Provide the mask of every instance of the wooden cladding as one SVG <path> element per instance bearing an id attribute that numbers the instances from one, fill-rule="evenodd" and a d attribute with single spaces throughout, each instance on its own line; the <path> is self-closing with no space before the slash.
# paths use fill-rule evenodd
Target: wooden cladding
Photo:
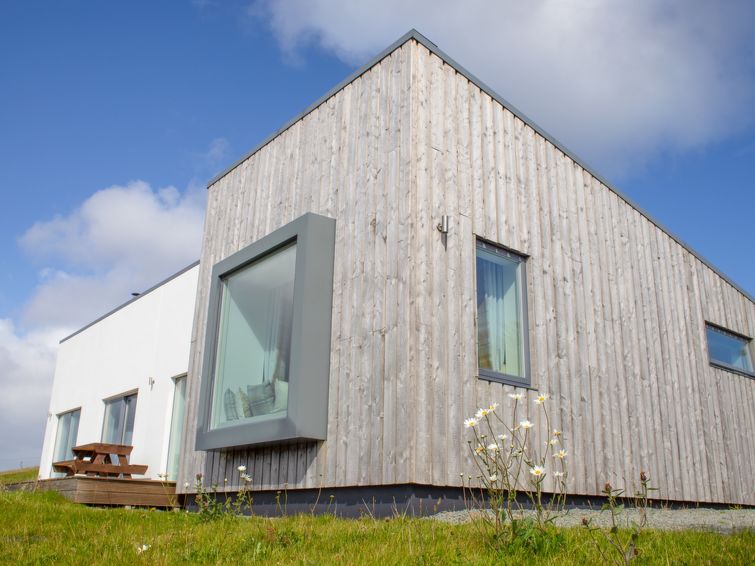
<path id="1" fill-rule="evenodd" d="M 462 422 L 478 408 L 497 401 L 505 413 L 512 406 L 507 394 L 522 391 L 531 403 L 536 392 L 478 378 L 475 279 L 475 248 L 478 237 L 527 255 L 527 307 L 532 387 L 549 394 L 553 425 L 562 429 L 569 452 L 570 491 L 595 496 L 606 481 L 632 490 L 641 470 L 647 470 L 662 499 L 755 504 L 751 431 L 755 430 L 755 380 L 710 367 L 706 351 L 705 320 L 750 336 L 755 335 L 755 305 L 664 231 L 470 80 L 414 40 L 409 40 L 269 142 L 210 187 L 189 371 L 186 430 L 178 488 L 202 472 L 206 482 L 239 489 L 238 465 L 245 465 L 256 489 L 385 485 L 411 483 L 458 487 L 461 473 L 475 475 Z M 225 451 L 193 451 L 211 269 L 216 263 L 308 211 L 336 218 L 328 429 L 326 442 Z M 538 444 L 548 439 L 544 422 L 531 412 Z M 440 234 L 436 227 L 445 214 L 452 218 L 448 234 Z"/>

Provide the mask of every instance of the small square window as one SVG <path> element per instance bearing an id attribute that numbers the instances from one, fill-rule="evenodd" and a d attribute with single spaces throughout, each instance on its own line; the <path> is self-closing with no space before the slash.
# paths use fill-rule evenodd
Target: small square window
<path id="1" fill-rule="evenodd" d="M 706 330 L 709 358 L 711 365 L 739 373 L 754 377 L 751 347 L 752 340 L 712 324 L 706 322 Z"/>
<path id="2" fill-rule="evenodd" d="M 529 365 L 525 257 L 501 247 L 478 239 L 476 257 L 477 303 L 478 365 L 480 377 L 511 384 L 528 386 L 530 382 Z"/>
<path id="3" fill-rule="evenodd" d="M 326 436 L 335 239 L 335 220 L 310 213 L 299 218 L 216 264 L 212 270 L 200 396 L 200 407 L 196 446 L 199 451 L 305 440 L 324 440 Z"/>

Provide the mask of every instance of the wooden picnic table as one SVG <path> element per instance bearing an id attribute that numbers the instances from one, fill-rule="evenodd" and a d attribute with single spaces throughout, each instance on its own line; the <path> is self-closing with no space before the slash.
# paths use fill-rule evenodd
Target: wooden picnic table
<path id="1" fill-rule="evenodd" d="M 128 460 L 134 446 L 103 443 L 90 443 L 71 448 L 75 459 L 53 463 L 54 470 L 58 472 L 65 472 L 68 477 L 78 474 L 84 474 L 88 476 L 113 477 L 122 477 L 126 479 L 131 479 L 131 474 L 145 474 L 148 465 L 140 465 L 130 464 Z"/>

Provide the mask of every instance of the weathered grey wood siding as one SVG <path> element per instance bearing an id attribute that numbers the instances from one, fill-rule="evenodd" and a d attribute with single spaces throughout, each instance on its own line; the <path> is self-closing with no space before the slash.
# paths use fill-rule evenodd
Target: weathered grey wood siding
<path id="1" fill-rule="evenodd" d="M 755 444 L 755 380 L 708 366 L 704 321 L 708 320 L 749 336 L 755 335 L 755 304 L 527 124 L 423 46 L 411 40 L 260 149 L 210 188 L 190 368 L 185 444 L 179 486 L 200 470 L 208 481 L 238 486 L 237 465 L 246 464 L 258 489 L 410 483 L 459 486 L 461 473 L 472 473 L 462 421 L 479 407 L 495 401 L 508 411 L 515 388 L 476 378 L 475 237 L 480 236 L 527 254 L 531 362 L 534 388 L 550 394 L 552 425 L 562 429 L 568 446 L 571 492 L 596 495 L 607 480 L 620 487 L 647 469 L 664 499 L 755 504 Z M 204 454 L 192 451 L 210 269 L 215 262 L 310 210 L 337 219 L 328 441 L 321 443 Z M 434 227 L 444 213 L 452 217 L 451 231 L 445 241 Z M 538 443 L 546 441 L 545 423 L 537 419 Z"/>

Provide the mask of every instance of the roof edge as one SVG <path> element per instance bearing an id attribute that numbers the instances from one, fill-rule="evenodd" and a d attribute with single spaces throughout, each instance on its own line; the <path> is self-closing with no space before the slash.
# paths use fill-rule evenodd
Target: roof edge
<path id="1" fill-rule="evenodd" d="M 208 189 L 217 182 L 277 137 L 355 80 L 370 70 L 397 49 L 412 39 L 434 45 L 416 30 L 412 29 L 379 53 L 335 86 L 330 89 L 322 96 L 304 110 L 258 144 L 231 165 L 213 177 L 207 184 Z"/>
<path id="2" fill-rule="evenodd" d="M 129 305 L 187 272 L 200 264 L 198 260 L 187 266 L 163 280 L 136 296 L 82 327 L 59 341 L 59 345 L 77 335 Z"/>
<path id="3" fill-rule="evenodd" d="M 633 200 L 615 186 L 562 143 L 484 82 L 447 54 L 416 29 L 412 29 L 371 59 L 292 119 L 245 154 L 239 159 L 208 182 L 207 188 L 209 188 L 301 119 L 314 110 L 349 84 L 370 70 L 387 56 L 410 40 L 415 40 L 504 107 L 552 144 L 592 176 L 675 241 L 751 302 L 755 303 L 755 298 L 725 274 L 652 215 L 646 211 Z"/>

